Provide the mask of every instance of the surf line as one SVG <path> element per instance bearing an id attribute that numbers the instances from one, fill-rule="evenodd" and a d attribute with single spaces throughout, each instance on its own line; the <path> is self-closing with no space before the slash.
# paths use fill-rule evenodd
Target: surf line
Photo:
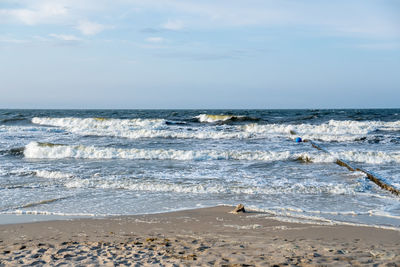
<path id="1" fill-rule="evenodd" d="M 349 163 L 343 160 L 336 158 L 336 159 L 335 163 L 340 166 L 345 167 L 349 170 L 352 171 L 358 171 L 362 172 L 367 175 L 368 179 L 373 182 L 381 188 L 388 191 L 397 196 L 400 196 L 400 190 L 399 190 L 388 184 L 384 182 L 382 178 L 380 178 L 375 174 L 367 170 L 360 168 Z M 318 150 L 328 154 L 331 155 L 331 153 L 327 150 L 321 147 L 321 146 L 310 140 L 305 140 L 302 142 L 309 142 L 312 146 Z M 289 133 L 294 134 L 294 130 Z"/>
<path id="2" fill-rule="evenodd" d="M 52 199 L 44 200 L 36 202 L 26 204 L 15 207 L 11 207 L 1 210 L 0 212 L 5 212 L 11 210 L 16 210 L 20 209 L 29 208 L 45 204 L 53 203 L 54 202 L 59 201 L 70 198 L 72 196 L 67 196 L 65 197 L 56 198 Z"/>

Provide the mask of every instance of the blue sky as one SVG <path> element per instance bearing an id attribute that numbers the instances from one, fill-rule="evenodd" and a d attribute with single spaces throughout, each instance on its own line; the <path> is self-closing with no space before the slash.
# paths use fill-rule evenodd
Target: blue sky
<path id="1" fill-rule="evenodd" d="M 371 108 L 400 107 L 400 2 L 395 0 L 324 1 L 284 0 L 216 0 L 212 1 L 142 0 L 0 0 L 0 108 Z"/>

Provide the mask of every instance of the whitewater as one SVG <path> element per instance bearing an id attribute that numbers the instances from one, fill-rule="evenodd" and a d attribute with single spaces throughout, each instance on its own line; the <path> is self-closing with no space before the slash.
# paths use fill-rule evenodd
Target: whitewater
<path id="1" fill-rule="evenodd" d="M 152 213 L 221 205 L 234 205 L 241 203 L 255 210 L 261 210 L 286 220 L 337 223 L 351 223 L 400 228 L 400 198 L 376 186 L 361 172 L 352 172 L 335 164 L 337 159 L 343 160 L 373 173 L 392 186 L 400 190 L 400 110 L 384 110 L 0 110 L 0 214 L 33 214 L 65 216 L 98 216 Z M 314 142 L 323 147 L 328 153 L 317 150 L 308 142 L 295 143 L 297 137 Z"/>

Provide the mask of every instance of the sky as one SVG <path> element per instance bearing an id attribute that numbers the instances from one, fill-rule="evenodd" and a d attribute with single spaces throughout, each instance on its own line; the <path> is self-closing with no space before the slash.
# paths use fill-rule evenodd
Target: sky
<path id="1" fill-rule="evenodd" d="M 178 109 L 215 108 L 228 109 L 325 108 L 400 108 L 400 1 L 392 0 L 188 0 L 0 0 L 0 108 L 65 108 Z"/>

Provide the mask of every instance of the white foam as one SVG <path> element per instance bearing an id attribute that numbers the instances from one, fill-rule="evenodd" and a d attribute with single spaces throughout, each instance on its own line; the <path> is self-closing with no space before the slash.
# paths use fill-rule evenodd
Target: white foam
<path id="1" fill-rule="evenodd" d="M 59 171 L 55 171 L 39 170 L 40 171 L 36 171 L 35 174 L 37 177 L 44 178 L 56 179 L 71 178 L 74 176 L 73 174 L 60 172 Z"/>
<path id="2" fill-rule="evenodd" d="M 253 151 L 209 150 L 185 150 L 163 149 L 125 149 L 106 147 L 85 146 L 79 145 L 75 146 L 63 145 L 42 144 L 35 142 L 31 142 L 25 147 L 24 154 L 25 158 L 41 158 L 54 159 L 71 158 L 94 159 L 120 159 L 165 160 L 189 160 L 193 161 L 216 160 L 237 160 L 260 161 L 268 162 L 300 159 L 306 161 L 317 163 L 325 163 L 334 162 L 338 158 L 349 161 L 372 164 L 395 163 L 400 163 L 400 154 L 396 152 L 370 151 L 352 151 L 336 152 L 329 154 L 316 152 L 312 153 L 307 152 L 301 153 L 296 153 L 288 151 Z M 43 171 L 36 174 L 47 177 L 54 176 L 63 176 L 63 174 L 54 174 Z"/>
<path id="3" fill-rule="evenodd" d="M 11 125 L 13 126 L 0 126 L 0 136 L 2 140 L 1 141 L 7 140 L 10 136 L 13 137 L 18 136 L 19 138 L 26 137 L 39 136 L 43 136 L 43 134 L 51 134 L 55 131 L 53 130 L 60 131 L 57 129 L 50 129 L 49 127 L 33 126 L 17 126 Z M 9 143 L 10 141 L 6 142 Z"/>
<path id="4" fill-rule="evenodd" d="M 392 218 L 400 221 L 400 216 L 389 214 L 391 213 L 381 210 L 371 210 L 370 212 L 369 210 L 369 215 L 373 216 L 377 216 L 389 218 Z"/>
<path id="5" fill-rule="evenodd" d="M 272 209 L 258 208 L 254 206 L 248 206 L 247 210 L 250 210 L 265 213 L 267 214 L 258 214 L 253 217 L 265 217 L 269 220 L 273 215 L 272 219 L 285 222 L 298 223 L 321 225 L 346 225 L 351 226 L 372 227 L 382 229 L 386 229 L 391 230 L 400 231 L 400 227 L 385 226 L 381 225 L 367 224 L 358 223 L 341 221 L 330 219 L 325 218 L 315 215 L 307 215 L 310 214 L 316 214 L 337 215 L 350 216 L 354 217 L 363 215 L 374 216 L 379 216 L 389 218 L 399 219 L 399 216 L 393 216 L 386 214 L 382 214 L 367 212 L 341 211 L 336 212 L 334 211 L 320 211 L 316 210 L 312 211 L 299 209 L 295 209 L 288 207 L 281 207 L 277 209 Z"/>
<path id="6" fill-rule="evenodd" d="M 156 138 L 207 139 L 242 139 L 252 137 L 252 134 L 241 131 L 231 127 L 229 132 L 216 127 L 202 128 L 189 128 L 185 126 L 173 125 L 174 126 L 167 125 L 165 120 L 161 119 L 104 119 L 88 118 L 84 119 L 78 118 L 42 118 L 34 117 L 32 122 L 37 124 L 55 126 L 60 127 L 70 132 L 81 135 L 104 136 L 111 136 L 135 139 L 144 138 Z"/>
<path id="7" fill-rule="evenodd" d="M 63 118 L 35 117 L 31 120 L 35 124 L 54 126 L 66 128 L 91 128 L 104 129 L 116 127 L 125 127 L 148 128 L 164 128 L 166 120 L 162 119 L 118 119 L 96 118 L 79 118 L 69 117 Z"/>
<path id="8" fill-rule="evenodd" d="M 247 160 L 270 161 L 285 160 L 297 157 L 299 155 L 293 155 L 288 151 L 279 152 L 271 151 L 229 151 L 207 150 L 184 150 L 162 149 L 146 150 L 148 149 L 128 149 L 106 148 L 91 146 L 74 146 L 62 145 L 42 144 L 35 142 L 31 142 L 25 147 L 24 154 L 26 158 L 49 158 L 53 159 L 68 158 L 101 159 L 133 159 L 156 160 Z"/>
<path id="9" fill-rule="evenodd" d="M 329 141 L 352 141 L 356 139 L 364 137 L 369 133 L 376 130 L 400 130 L 400 121 L 391 122 L 371 121 L 360 122 L 356 121 L 341 121 L 331 120 L 328 122 L 316 125 L 310 124 L 268 124 L 264 125 L 256 124 L 250 124 L 243 126 L 244 131 L 258 135 L 273 134 L 288 134 L 293 132 L 305 139 Z"/>
<path id="10" fill-rule="evenodd" d="M 32 210 L 13 210 L 15 211 L 11 211 L 1 212 L 0 214 L 6 214 L 25 215 L 45 215 L 64 216 L 69 216 L 73 217 L 78 216 L 85 216 L 91 217 L 100 216 L 104 216 L 113 215 L 111 214 L 102 214 L 82 213 L 73 213 L 53 212 L 48 211 Z"/>
<path id="11" fill-rule="evenodd" d="M 269 209 L 260 209 L 249 205 L 246 210 L 250 210 L 265 213 L 263 214 L 251 215 L 251 217 L 260 218 L 264 217 L 267 219 L 272 219 L 284 222 L 296 223 L 300 223 L 312 225 L 343 225 L 365 227 L 374 227 L 374 228 L 391 230 L 400 231 L 399 227 L 357 223 L 338 221 L 330 219 L 326 219 L 321 217 L 302 214 L 288 213 L 280 212 Z M 21 210 L 17 210 L 0 212 L 0 214 L 30 215 L 46 215 L 76 217 L 99 217 L 122 216 L 124 214 L 105 214 L 83 213 L 71 213 L 57 212 L 34 210 Z M 261 226 L 257 224 L 252 225 L 247 225 L 243 226 L 237 225 L 224 225 L 224 226 L 239 229 L 259 229 Z M 315 214 L 323 213 L 330 214 L 336 214 L 333 212 L 322 212 L 314 211 Z M 233 206 L 229 204 L 221 204 L 217 206 Z M 350 212 L 349 215 L 357 216 L 358 215 L 364 215 L 364 213 L 355 215 Z M 286 228 L 277 228 L 273 230 L 286 230 Z M 175 209 L 170 212 L 182 210 L 185 209 Z M 151 221 L 139 221 L 141 222 L 152 223 Z M 398 215 L 394 217 L 398 220 Z M 145 214 L 153 214 L 151 213 L 142 213 Z M 386 216 L 391 218 L 393 216 Z M 377 216 L 381 216 L 378 213 Z M 138 221 L 140 220 L 136 219 L 134 220 Z"/>
<path id="12" fill-rule="evenodd" d="M 310 182 L 303 184 L 291 184 L 281 185 L 280 183 L 268 182 L 268 185 L 264 184 L 260 186 L 251 186 L 242 184 L 230 186 L 218 183 L 204 183 L 200 184 L 182 183 L 154 182 L 144 181 L 136 179 L 126 179 L 122 181 L 111 180 L 106 179 L 72 179 L 67 181 L 64 185 L 68 188 L 90 188 L 113 189 L 120 189 L 135 191 L 160 192 L 162 193 L 169 192 L 189 194 L 232 194 L 241 195 L 245 194 L 250 195 L 275 195 L 308 194 L 315 194 L 352 195 L 356 194 L 356 189 L 357 185 L 348 186 L 343 184 L 323 183 Z"/>
<path id="13" fill-rule="evenodd" d="M 83 135 L 106 136 L 112 136 L 136 139 L 141 138 L 158 138 L 213 139 L 227 139 L 266 138 L 273 136 L 288 136 L 293 132 L 305 139 L 328 141 L 352 141 L 364 137 L 371 132 L 377 130 L 400 130 L 400 121 L 391 122 L 371 121 L 360 122 L 358 121 L 340 121 L 332 120 L 328 122 L 315 125 L 313 124 L 258 124 L 236 125 L 225 125 L 224 127 L 213 125 L 206 127 L 191 127 L 179 125 L 167 125 L 165 119 L 115 119 L 93 118 L 75 118 L 71 117 L 63 118 L 44 118 L 34 117 L 31 122 L 41 125 L 57 126 L 76 134 Z M 247 118 L 243 116 L 223 115 L 214 115 L 202 114 L 196 117 L 199 121 L 206 122 L 215 122 L 236 119 L 243 119 Z"/>
<path id="14" fill-rule="evenodd" d="M 345 151 L 341 152 L 335 152 L 331 153 L 331 155 L 344 160 L 363 163 L 374 164 L 398 163 L 400 163 L 400 153 L 396 152 L 371 151 Z"/>

